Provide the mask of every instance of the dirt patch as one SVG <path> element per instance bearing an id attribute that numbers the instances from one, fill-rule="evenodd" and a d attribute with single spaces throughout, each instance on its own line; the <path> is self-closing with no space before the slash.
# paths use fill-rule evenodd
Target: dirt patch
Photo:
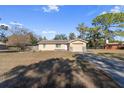
<path id="1" fill-rule="evenodd" d="M 23 52 L 7 53 L 0 53 L 0 67 L 1 65 L 0 70 L 0 75 L 8 71 L 17 66 L 23 65 L 26 66 L 31 64 L 36 63 L 40 61 L 45 60 L 52 58 L 62 58 L 60 57 L 64 58 L 73 59 L 72 55 L 73 55 L 75 54 L 71 52 L 61 51 L 62 52 L 58 51 L 53 51 L 55 52 L 51 51 L 53 52 L 49 51 L 44 51 L 46 52 Z"/>
<path id="2" fill-rule="evenodd" d="M 0 87 L 38 87 L 75 87 L 73 88 L 79 87 L 83 88 L 88 87 L 119 87 L 115 82 L 102 71 L 97 69 L 96 68 L 95 66 L 86 61 L 86 62 L 81 59 L 82 58 L 81 55 L 77 55 L 73 54 L 71 58 L 70 56 L 70 59 L 65 57 L 61 58 L 50 58 L 46 60 L 42 61 L 44 60 L 39 61 L 39 62 L 28 65 L 17 66 L 13 68 L 9 71 L 1 76 L 3 80 L 0 84 Z M 67 54 L 63 54 L 63 56 L 65 55 Z"/>

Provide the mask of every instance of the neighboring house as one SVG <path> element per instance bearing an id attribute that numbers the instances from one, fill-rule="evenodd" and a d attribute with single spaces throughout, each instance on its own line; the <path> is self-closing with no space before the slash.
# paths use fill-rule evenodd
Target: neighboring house
<path id="1" fill-rule="evenodd" d="M 0 50 L 4 50 L 8 48 L 7 47 L 5 43 L 1 42 L 0 43 Z"/>
<path id="2" fill-rule="evenodd" d="M 75 52 L 86 52 L 86 45 L 87 41 L 83 40 L 42 40 L 41 42 L 40 40 L 38 47 L 40 51 L 48 51 L 61 50 Z"/>
<path id="3" fill-rule="evenodd" d="M 119 49 L 124 49 L 124 44 L 114 43 L 108 43 L 105 45 L 105 49 L 110 49 L 114 50 Z"/>

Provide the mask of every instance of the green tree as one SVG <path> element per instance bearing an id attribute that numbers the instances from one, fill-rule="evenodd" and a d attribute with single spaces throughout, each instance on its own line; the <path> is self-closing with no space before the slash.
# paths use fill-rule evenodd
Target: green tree
<path id="1" fill-rule="evenodd" d="M 0 26 L 0 41 L 4 42 L 5 44 L 7 40 L 8 40 L 5 32 L 9 29 L 8 25 L 2 24 Z M 0 18 L 1 21 L 3 19 L 1 18 Z"/>
<path id="2" fill-rule="evenodd" d="M 27 36 L 29 40 L 29 43 L 32 45 L 37 45 L 38 41 L 37 36 L 36 38 L 36 34 L 35 36 L 32 32 L 28 32 L 30 33 L 27 33 Z"/>
<path id="3" fill-rule="evenodd" d="M 39 41 L 43 40 L 42 36 L 39 36 L 38 38 L 38 42 Z"/>
<path id="4" fill-rule="evenodd" d="M 124 19 L 124 13 L 120 12 L 122 13 L 108 13 L 101 15 L 98 16 L 92 20 L 92 24 L 95 26 L 100 26 L 104 32 L 105 40 L 108 39 L 113 38 L 114 34 L 115 36 L 115 31 L 118 29 L 123 27 Z"/>
<path id="5" fill-rule="evenodd" d="M 5 32 L 8 30 L 8 26 L 3 24 L 1 25 L 0 26 L 0 41 L 5 42 L 8 40 Z"/>
<path id="6" fill-rule="evenodd" d="M 115 35 L 119 36 L 124 37 L 124 31 L 122 30 L 118 30 L 120 31 L 115 31 Z"/>
<path id="7" fill-rule="evenodd" d="M 67 40 L 67 36 L 64 34 L 57 34 L 56 36 L 55 34 L 54 40 Z"/>
<path id="8" fill-rule="evenodd" d="M 95 27 L 88 28 L 88 33 L 86 39 L 87 37 L 87 41 L 89 41 L 88 44 L 89 47 L 94 47 L 95 49 L 101 47 L 102 41 L 103 36 L 102 35 L 100 29 L 101 31 L 101 28 L 97 26 Z"/>
<path id="9" fill-rule="evenodd" d="M 87 31 L 88 31 L 88 27 L 83 23 L 82 23 L 78 25 L 77 30 L 78 30 L 80 34 L 79 38 L 84 39 L 86 39 Z"/>
<path id="10" fill-rule="evenodd" d="M 76 39 L 76 35 L 74 33 L 70 33 L 69 36 L 69 40 L 73 40 Z"/>
<path id="11" fill-rule="evenodd" d="M 43 40 L 47 40 L 46 36 L 45 36 L 41 39 Z"/>

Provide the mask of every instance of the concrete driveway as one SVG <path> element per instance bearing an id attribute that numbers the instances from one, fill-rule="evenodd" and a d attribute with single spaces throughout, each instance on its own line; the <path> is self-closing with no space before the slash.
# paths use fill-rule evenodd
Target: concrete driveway
<path id="1" fill-rule="evenodd" d="M 104 71 L 110 76 L 114 79 L 112 80 L 114 80 L 122 87 L 124 87 L 124 61 L 122 60 L 117 59 L 113 58 L 109 58 L 102 56 L 98 56 L 94 54 L 83 54 L 83 56 L 82 56 L 84 60 L 86 60 L 94 64 L 96 64 L 98 69 L 102 69 Z"/>

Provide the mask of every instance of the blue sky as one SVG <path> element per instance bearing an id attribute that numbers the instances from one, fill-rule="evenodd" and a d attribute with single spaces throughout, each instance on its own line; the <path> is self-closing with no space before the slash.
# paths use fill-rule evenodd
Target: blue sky
<path id="1" fill-rule="evenodd" d="M 7 25 L 14 24 L 16 20 L 16 24 L 19 24 L 24 26 L 30 29 L 35 33 L 42 36 L 46 36 L 49 39 L 53 38 L 55 34 L 64 34 L 68 35 L 71 32 L 75 32 L 77 35 L 78 33 L 78 31 L 76 31 L 76 28 L 78 24 L 84 22 L 86 25 L 91 26 L 92 19 L 99 15 L 103 13 L 110 12 L 118 12 L 123 11 L 123 8 L 124 6 L 105 6 L 101 5 L 97 6 L 93 5 L 72 6 L 68 6 L 64 5 L 58 6 L 54 5 L 50 6 L 42 6 L 34 5 L 30 6 L 0 6 L 0 16 L 2 19 L 0 22 L 0 23 L 9 24 Z"/>

